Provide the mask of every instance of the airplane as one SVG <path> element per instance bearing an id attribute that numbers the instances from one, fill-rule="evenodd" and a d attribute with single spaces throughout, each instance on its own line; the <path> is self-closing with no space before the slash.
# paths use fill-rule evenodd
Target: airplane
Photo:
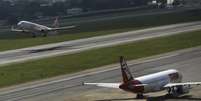
<path id="1" fill-rule="evenodd" d="M 58 24 L 58 18 L 57 16 L 53 24 L 53 26 L 54 28 L 49 27 L 35 23 L 28 21 L 21 21 L 17 23 L 17 29 L 15 29 L 12 25 L 11 31 L 15 32 L 19 32 L 30 33 L 32 34 L 32 37 L 36 37 L 37 34 L 40 33 L 38 34 L 43 34 L 44 37 L 46 37 L 48 33 L 48 32 L 52 32 L 60 30 L 64 30 L 69 29 L 77 27 L 75 26 L 59 27 L 58 26 L 59 22 Z"/>
<path id="2" fill-rule="evenodd" d="M 143 76 L 135 78 L 134 79 L 124 58 L 121 55 L 120 60 L 121 69 L 123 81 L 122 83 L 83 83 L 83 85 L 90 85 L 102 87 L 111 88 L 116 88 L 133 93 L 135 93 L 137 99 L 143 99 L 144 97 L 144 95 L 143 94 L 152 92 L 156 92 L 160 91 L 167 90 L 169 96 L 170 95 L 177 96 L 183 94 L 188 93 L 191 88 L 192 85 L 201 85 L 201 82 L 188 82 L 182 83 L 182 75 L 179 71 L 175 69 L 171 69 Z"/>

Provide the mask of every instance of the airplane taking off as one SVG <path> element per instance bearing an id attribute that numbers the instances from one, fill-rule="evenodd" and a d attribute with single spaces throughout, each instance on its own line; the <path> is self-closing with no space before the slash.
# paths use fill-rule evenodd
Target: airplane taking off
<path id="1" fill-rule="evenodd" d="M 38 33 L 40 34 L 43 34 L 44 37 L 47 36 L 48 32 L 51 32 L 60 30 L 64 30 L 74 28 L 75 26 L 59 27 L 58 26 L 58 18 L 56 18 L 53 25 L 55 28 L 51 28 L 46 26 L 31 22 L 27 21 L 21 21 L 17 23 L 17 29 L 15 29 L 12 25 L 11 31 L 16 32 L 20 32 L 31 33 L 33 37 L 37 37 L 36 36 Z"/>
<path id="2" fill-rule="evenodd" d="M 142 95 L 145 93 L 155 92 L 165 90 L 169 91 L 168 92 L 168 94 L 175 96 L 182 94 L 188 93 L 191 88 L 191 85 L 201 85 L 201 82 L 190 82 L 182 83 L 182 74 L 177 71 L 178 70 L 172 69 L 168 70 L 159 72 L 157 73 L 147 75 L 135 78 L 134 79 L 130 71 L 124 58 L 122 57 L 120 57 L 120 62 L 122 75 L 123 79 L 123 83 L 84 83 L 84 85 L 93 85 L 101 87 L 113 88 L 117 88 L 130 92 L 138 94 L 136 96 L 136 98 L 140 99 L 145 97 Z"/>

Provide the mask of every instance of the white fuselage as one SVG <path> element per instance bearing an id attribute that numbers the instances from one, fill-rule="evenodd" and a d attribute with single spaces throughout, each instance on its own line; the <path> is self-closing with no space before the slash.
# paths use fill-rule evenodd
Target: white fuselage
<path id="1" fill-rule="evenodd" d="M 182 80 L 182 76 L 177 70 L 171 69 L 172 70 L 168 70 L 156 73 L 143 76 L 136 78 L 128 83 L 126 84 L 122 84 L 120 87 L 121 89 L 132 92 L 137 93 L 144 93 L 160 91 L 165 89 L 164 86 L 170 83 L 180 83 Z M 137 86 L 135 85 L 140 85 L 142 86 Z M 145 85 L 141 85 L 142 84 L 146 84 Z"/>
<path id="2" fill-rule="evenodd" d="M 140 82 L 143 84 L 149 84 L 146 86 L 144 86 L 144 92 L 150 92 L 164 90 L 164 86 L 169 83 L 178 83 L 182 82 L 182 75 L 176 70 L 172 69 L 170 70 L 164 71 L 148 75 L 147 75 L 140 77 L 134 79 L 141 81 Z"/>
<path id="3" fill-rule="evenodd" d="M 46 26 L 34 23 L 27 21 L 21 21 L 17 24 L 18 28 L 20 28 L 22 30 L 32 32 L 44 32 L 49 30 L 52 29 Z"/>

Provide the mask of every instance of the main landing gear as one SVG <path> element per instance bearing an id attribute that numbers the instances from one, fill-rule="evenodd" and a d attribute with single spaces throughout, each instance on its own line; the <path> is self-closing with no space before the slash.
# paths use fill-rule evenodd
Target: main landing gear
<path id="1" fill-rule="evenodd" d="M 179 88 L 176 87 L 172 87 L 168 88 L 168 95 L 177 95 L 179 93 L 177 89 Z"/>
<path id="2" fill-rule="evenodd" d="M 44 32 L 43 37 L 47 37 L 47 33 L 45 33 Z"/>
<path id="3" fill-rule="evenodd" d="M 144 97 L 145 96 L 141 93 L 139 93 L 136 95 L 136 99 L 143 99 Z"/>
<path id="4" fill-rule="evenodd" d="M 32 32 L 32 37 L 35 38 L 37 38 L 35 37 L 39 34 L 33 33 Z M 45 34 L 42 34 L 43 37 L 47 37 L 47 33 L 43 33 Z"/>
<path id="5" fill-rule="evenodd" d="M 35 38 L 36 38 L 36 34 L 34 33 L 32 33 L 32 37 Z"/>

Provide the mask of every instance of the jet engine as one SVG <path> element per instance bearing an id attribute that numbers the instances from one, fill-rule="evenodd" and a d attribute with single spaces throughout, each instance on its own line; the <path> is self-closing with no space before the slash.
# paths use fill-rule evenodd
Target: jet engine
<path id="1" fill-rule="evenodd" d="M 180 85 L 182 86 L 177 86 L 175 90 L 176 93 L 178 94 L 182 94 L 189 93 L 190 89 L 191 89 L 190 85 Z"/>

